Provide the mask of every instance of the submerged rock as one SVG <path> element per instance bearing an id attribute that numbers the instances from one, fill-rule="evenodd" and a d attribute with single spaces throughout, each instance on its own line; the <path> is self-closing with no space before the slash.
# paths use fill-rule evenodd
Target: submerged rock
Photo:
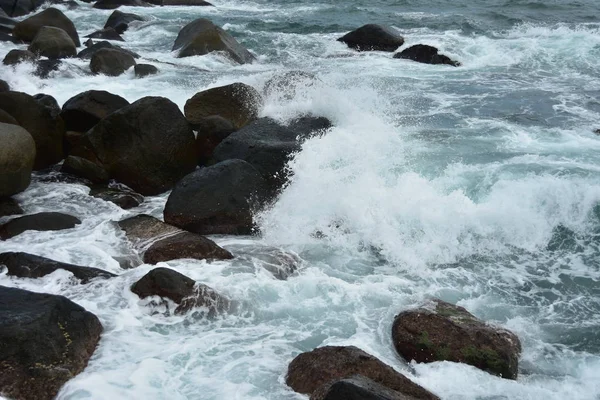
<path id="1" fill-rule="evenodd" d="M 126 210 L 139 206 L 144 200 L 143 196 L 131 190 L 124 187 L 112 187 L 100 185 L 96 185 L 91 188 L 89 195 L 113 203 Z"/>
<path id="2" fill-rule="evenodd" d="M 197 283 L 188 277 L 174 270 L 166 268 L 155 268 L 143 277 L 131 287 L 131 291 L 136 294 L 141 298 L 153 296 L 158 296 L 170 299 L 179 305 L 175 310 L 175 314 L 183 314 L 196 307 L 202 307 L 207 309 L 207 313 L 209 317 L 229 310 L 231 304 L 230 300 L 216 292 L 211 288 L 205 285 Z"/>
<path id="3" fill-rule="evenodd" d="M 128 101 L 120 96 L 101 90 L 90 90 L 78 94 L 66 101 L 62 110 L 61 116 L 64 121 L 66 131 L 86 132 L 95 126 L 98 122 L 112 113 L 130 104 Z"/>
<path id="4" fill-rule="evenodd" d="M 59 269 L 63 269 L 71 273 L 84 284 L 95 278 L 108 278 L 115 277 L 116 275 L 100 269 L 59 262 L 54 260 L 39 256 L 21 252 L 9 252 L 0 254 L 0 266 L 4 265 L 8 270 L 7 275 L 25 278 L 37 278 L 45 276 L 54 272 Z"/>
<path id="5" fill-rule="evenodd" d="M 297 392 L 310 395 L 321 392 L 326 392 L 328 388 L 338 380 L 351 377 L 355 375 L 361 375 L 372 380 L 381 385 L 390 389 L 417 399 L 438 400 L 438 397 L 415 383 L 383 362 L 369 354 L 353 346 L 325 346 L 299 355 L 290 363 L 286 378 L 287 385 Z"/>
<path id="6" fill-rule="evenodd" d="M 0 239 L 5 240 L 11 238 L 29 230 L 42 231 L 50 231 L 70 229 L 81 223 L 79 219 L 73 216 L 61 213 L 53 212 L 43 212 L 35 214 L 27 215 L 13 219 L 0 226 Z"/>
<path id="7" fill-rule="evenodd" d="M 113 28 L 119 35 L 126 31 L 131 23 L 135 21 L 144 21 L 145 19 L 135 14 L 129 13 L 124 13 L 120 11 L 116 10 L 109 17 L 106 23 L 105 22 L 104 28 Z"/>
<path id="8" fill-rule="evenodd" d="M 77 31 L 72 21 L 63 13 L 58 9 L 50 7 L 43 11 L 22 21 L 17 23 L 13 31 L 13 37 L 29 42 L 33 41 L 43 27 L 52 27 L 61 29 L 66 32 L 73 42 L 77 47 L 81 45 Z"/>
<path id="9" fill-rule="evenodd" d="M 1 217 L 24 214 L 24 212 L 16 200 L 12 198 L 0 198 L 0 219 Z"/>
<path id="10" fill-rule="evenodd" d="M 58 59 L 44 59 L 36 61 L 36 69 L 33 74 L 43 79 L 48 79 L 51 73 L 59 70 L 61 65 L 62 65 L 62 61 Z"/>
<path id="11" fill-rule="evenodd" d="M 375 24 L 367 24 L 345 35 L 337 40 L 346 44 L 351 48 L 361 51 L 374 51 L 372 50 L 392 52 L 404 44 L 404 38 L 397 33 L 393 28 Z"/>
<path id="12" fill-rule="evenodd" d="M 141 0 L 99 0 L 94 4 L 93 8 L 100 9 L 114 9 L 118 8 L 122 6 L 141 7 L 150 7 L 150 4 Z"/>
<path id="13" fill-rule="evenodd" d="M 154 66 L 149 64 L 136 64 L 134 68 L 134 72 L 136 77 L 138 78 L 142 78 L 147 76 L 156 74 L 159 72 L 157 67 Z"/>
<path id="14" fill-rule="evenodd" d="M 40 29 L 28 49 L 35 54 L 53 59 L 59 59 L 77 56 L 77 52 L 75 44 L 65 31 L 59 28 L 45 26 Z"/>
<path id="15" fill-rule="evenodd" d="M 438 49 L 432 46 L 419 44 L 410 47 L 394 55 L 394 58 L 401 59 L 408 59 L 422 63 L 433 64 L 442 64 L 451 65 L 456 67 L 461 65 L 459 62 L 455 61 L 444 55 L 438 54 Z"/>
<path id="16" fill-rule="evenodd" d="M 10 17 L 17 17 L 25 15 L 30 13 L 34 11 L 39 7 L 47 1 L 44 0 L 1 0 L 0 5 L 1 9 Z"/>
<path id="17" fill-rule="evenodd" d="M 92 40 L 92 44 L 77 54 L 77 57 L 81 59 L 91 59 L 94 54 L 99 51 L 103 49 L 111 49 L 120 51 L 128 54 L 134 58 L 139 58 L 140 56 L 136 53 L 116 45 L 114 45 L 107 41 L 102 41 L 94 44 Z"/>
<path id="18" fill-rule="evenodd" d="M 82 157 L 72 156 L 68 156 L 64 161 L 60 171 L 69 174 L 74 175 L 77 177 L 82 178 L 96 184 L 107 183 L 110 179 L 109 173 L 104 168 L 104 167 Z"/>
<path id="19" fill-rule="evenodd" d="M 219 51 L 227 53 L 230 58 L 240 64 L 251 63 L 255 58 L 250 52 L 238 43 L 236 39 L 223 29 L 215 25 L 209 20 L 204 18 L 200 18 L 190 23 L 181 29 L 176 39 L 172 51 L 178 50 L 178 58 L 199 55 L 204 55 L 212 52 Z"/>
<path id="20" fill-rule="evenodd" d="M 30 292 L 25 290 L 0 286 L 0 361 L 0 393 L 11 398 L 20 399 L 51 400 L 56 396 L 60 389 L 67 381 L 83 371 L 95 349 L 103 329 L 97 317 L 80 306 L 62 296 Z"/>
<path id="21" fill-rule="evenodd" d="M 413 400 L 418 398 L 406 395 L 388 388 L 370 379 L 360 375 L 355 375 L 351 377 L 339 380 L 335 382 L 325 390 L 319 390 L 309 398 L 311 400 Z"/>
<path id="22" fill-rule="evenodd" d="M 3 65 L 16 65 L 25 62 L 35 62 L 38 58 L 34 53 L 28 50 L 13 49 L 8 52 L 3 60 Z"/>
<path id="23" fill-rule="evenodd" d="M 95 51 L 91 57 L 90 66 L 90 70 L 95 74 L 102 74 L 110 76 L 116 76 L 120 75 L 136 64 L 134 57 L 130 54 L 113 48 L 105 48 Z"/>
<path id="24" fill-rule="evenodd" d="M 164 212 L 165 221 L 180 228 L 201 234 L 251 234 L 254 228 L 252 213 L 255 208 L 259 207 L 266 196 L 266 183 L 256 169 L 246 162 L 241 160 L 229 160 L 209 167 L 200 169 L 188 175 L 176 184 L 168 198 Z"/>
<path id="25" fill-rule="evenodd" d="M 9 42 L 15 44 L 23 44 L 24 42 L 22 40 L 14 38 L 13 36 L 9 34 L 4 32 L 0 32 L 0 42 Z"/>
<path id="26" fill-rule="evenodd" d="M 35 142 L 29 133 L 23 128 L 17 125 L 0 123 L 0 198 L 8 197 L 21 192 L 29 186 L 31 179 L 31 175 L 36 155 Z"/>
<path id="27" fill-rule="evenodd" d="M 473 316 L 466 309 L 436 299 L 420 308 L 403 312 L 397 315 L 393 323 L 392 336 L 394 345 L 398 353 L 408 361 L 424 362 L 447 361 L 467 363 L 497 376 L 509 379 L 516 379 L 518 372 L 518 361 L 521 350 L 521 345 L 518 337 L 512 333 L 501 328 L 491 326 Z"/>
<path id="28" fill-rule="evenodd" d="M 86 38 L 101 39 L 121 41 L 125 41 L 115 29 L 111 27 L 107 28 L 106 28 L 99 30 L 98 30 L 90 34 L 85 36 Z"/>

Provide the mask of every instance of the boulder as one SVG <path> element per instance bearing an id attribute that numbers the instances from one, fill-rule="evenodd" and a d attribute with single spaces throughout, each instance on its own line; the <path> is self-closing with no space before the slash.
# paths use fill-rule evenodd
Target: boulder
<path id="1" fill-rule="evenodd" d="M 158 296 L 170 299 L 179 305 L 175 310 L 175 314 L 183 314 L 195 307 L 199 307 L 206 308 L 208 316 L 211 317 L 228 310 L 231 305 L 230 300 L 216 292 L 211 288 L 202 284 L 198 284 L 193 280 L 186 276 L 174 270 L 166 268 L 155 268 L 144 276 L 131 287 L 131 291 L 136 294 L 141 298 L 153 296 Z"/>
<path id="2" fill-rule="evenodd" d="M 208 19 L 201 18 L 193 21 L 180 30 L 172 49 L 174 51 L 178 50 L 178 58 L 199 55 L 204 55 L 215 51 L 224 52 L 232 59 L 239 64 L 251 63 L 255 58 L 250 52 L 238 43 L 236 39 L 223 29 L 215 25 Z"/>
<path id="3" fill-rule="evenodd" d="M 5 13 L 10 17 L 19 17 L 30 13 L 34 11 L 39 7 L 47 1 L 43 0 L 0 0 L 0 6 Z"/>
<path id="4" fill-rule="evenodd" d="M 229 85 L 213 88 L 197 93 L 186 102 L 184 109 L 185 116 L 191 124 L 197 124 L 203 119 L 210 116 L 218 115 L 232 122 L 237 130 L 258 118 L 258 114 L 262 105 L 262 98 L 256 89 L 248 85 L 241 83 L 234 83 Z"/>
<path id="5" fill-rule="evenodd" d="M 285 168 L 292 154 L 300 151 L 302 142 L 307 139 L 326 130 L 331 127 L 330 121 L 322 117 L 303 117 L 291 122 L 288 126 L 284 126 L 272 119 L 267 117 L 255 121 L 225 138 L 215 149 L 213 156 L 215 163 L 231 159 L 241 159 L 253 165 L 263 176 L 267 180 L 271 192 L 276 193 L 287 180 Z"/>
<path id="6" fill-rule="evenodd" d="M 85 157 L 103 167 L 111 177 L 144 195 L 155 195 L 167 191 L 184 176 L 196 167 L 197 156 L 194 144 L 195 138 L 190 126 L 176 104 L 165 98 L 159 97 L 145 97 L 114 112 L 102 120 L 85 135 L 84 139 L 89 150 Z"/>
<path id="7" fill-rule="evenodd" d="M 89 195 L 115 204 L 124 209 L 130 209 L 139 206 L 144 200 L 143 196 L 123 186 L 119 187 L 99 185 L 95 185 L 91 187 Z"/>
<path id="8" fill-rule="evenodd" d="M 393 323 L 392 332 L 393 343 L 398 353 L 408 361 L 424 362 L 447 361 L 466 363 L 493 374 L 509 379 L 516 379 L 518 372 L 518 360 L 521 350 L 521 345 L 518 337 L 512 333 L 503 329 L 489 325 L 473 316 L 466 309 L 435 299 L 420 308 L 403 312 L 397 315 Z"/>
<path id="9" fill-rule="evenodd" d="M 60 262 L 39 256 L 21 252 L 9 252 L 0 254 L 0 266 L 4 265 L 7 269 L 7 275 L 23 278 L 39 278 L 52 273 L 59 269 L 62 269 L 72 273 L 82 283 L 86 283 L 95 278 L 108 278 L 115 277 L 116 275 L 100 269 L 69 264 Z"/>
<path id="10" fill-rule="evenodd" d="M 335 382 L 330 386 L 316 391 L 310 398 L 310 400 L 414 400 L 416 397 L 406 395 L 388 388 L 370 379 L 360 375 L 356 375 L 349 378 L 342 379 Z"/>
<path id="11" fill-rule="evenodd" d="M 151 5 L 141 0 L 99 0 L 94 4 L 93 8 L 100 9 L 116 9 L 121 6 L 140 7 L 150 7 Z"/>
<path id="12" fill-rule="evenodd" d="M 12 198 L 0 198 L 0 218 L 2 217 L 15 215 L 19 215 L 24 213 L 23 209 L 19 205 L 17 201 Z"/>
<path id="13" fill-rule="evenodd" d="M 48 26 L 44 26 L 38 30 L 38 33 L 33 40 L 27 49 L 37 55 L 47 57 L 50 59 L 57 59 L 73 57 L 77 56 L 77 50 L 74 42 L 64 30 L 57 28 Z"/>
<path id="14" fill-rule="evenodd" d="M 73 216 L 56 212 L 42 212 L 35 214 L 27 215 L 13 219 L 0 226 L 0 240 L 6 240 L 29 230 L 42 231 L 53 231 L 70 229 L 81 223 L 79 219 Z"/>
<path id="15" fill-rule="evenodd" d="M 158 68 L 153 65 L 147 64 L 136 64 L 134 68 L 134 71 L 136 78 L 142 78 L 151 75 L 157 74 L 158 72 Z"/>
<path id="16" fill-rule="evenodd" d="M 36 69 L 33 74 L 43 79 L 49 78 L 51 73 L 59 70 L 63 62 L 59 59 L 44 59 L 36 61 Z"/>
<path id="17" fill-rule="evenodd" d="M 81 45 L 77 31 L 72 21 L 58 9 L 51 7 L 16 24 L 16 25 L 13 31 L 13 36 L 18 39 L 28 42 L 33 41 L 42 27 L 52 27 L 61 29 L 66 32 L 73 42 L 76 47 Z"/>
<path id="18" fill-rule="evenodd" d="M 51 96 L 46 94 L 41 93 L 33 96 L 34 99 L 40 104 L 48 109 L 53 117 L 57 116 L 61 113 L 61 109 L 59 105 L 55 98 Z"/>
<path id="19" fill-rule="evenodd" d="M 262 204 L 266 196 L 266 183 L 256 169 L 246 162 L 239 160 L 229 160 L 209 167 L 200 169 L 188 175 L 176 184 L 169 196 L 164 212 L 164 218 L 166 222 L 186 230 L 202 234 L 251 234 L 254 228 L 252 212 Z"/>
<path id="20" fill-rule="evenodd" d="M 0 122 L 3 123 L 17 125 L 19 125 L 15 118 L 13 117 L 5 111 L 0 109 Z"/>
<path id="21" fill-rule="evenodd" d="M 84 370 L 99 341 L 103 328 L 97 317 L 63 296 L 30 292 L 25 290 L 0 286 L 0 361 L 0 393 L 11 398 L 20 399 L 50 400 L 55 398 L 61 387 L 69 380 Z"/>
<path id="22" fill-rule="evenodd" d="M 86 132 L 95 126 L 98 122 L 114 112 L 130 104 L 128 101 L 120 96 L 101 90 L 90 90 L 78 94 L 66 101 L 61 112 L 61 116 L 64 121 L 65 129 L 69 131 Z"/>
<path id="23" fill-rule="evenodd" d="M 91 59 L 94 54 L 99 51 L 103 49 L 112 49 L 121 51 L 128 54 L 134 58 L 139 58 L 140 56 L 136 53 L 116 45 L 114 45 L 107 41 L 103 41 L 91 45 L 77 54 L 77 57 L 83 59 Z"/>
<path id="24" fill-rule="evenodd" d="M 355 375 L 361 375 L 374 381 L 378 384 L 413 398 L 430 400 L 439 399 L 438 397 L 415 383 L 380 360 L 358 348 L 351 346 L 325 346 L 299 355 L 290 363 L 285 382 L 296 392 L 309 395 L 324 390 L 335 382 L 341 379 L 349 378 Z"/>
<path id="25" fill-rule="evenodd" d="M 124 230 L 128 238 L 142 255 L 144 262 L 151 264 L 185 258 L 202 260 L 203 259 L 213 260 L 232 259 L 233 255 L 212 241 L 198 234 L 187 232 L 147 215 L 139 215 L 119 222 L 119 226 Z"/>
<path id="26" fill-rule="evenodd" d="M 109 17 L 106 23 L 105 22 L 104 28 L 113 28 L 119 35 L 126 31 L 131 23 L 135 21 L 144 21 L 145 19 L 135 14 L 129 13 L 124 13 L 120 11 L 116 10 Z"/>
<path id="27" fill-rule="evenodd" d="M 33 97 L 27 94 L 18 92 L 5 92 L 0 94 L 0 109 L 5 111 L 18 121 L 19 125 L 26 129 L 34 139 L 36 147 L 36 159 L 34 165 L 34 170 L 42 169 L 54 164 L 63 159 L 63 149 L 64 123 L 60 117 L 53 117 L 51 111 L 43 105 L 38 103 Z"/>
<path id="28" fill-rule="evenodd" d="M 454 66 L 456 67 L 461 65 L 459 62 L 455 61 L 444 55 L 438 53 L 438 49 L 432 46 L 427 45 L 417 44 L 406 49 L 394 55 L 394 58 L 399 59 L 407 59 L 423 63 L 432 64 L 444 64 Z"/>
<path id="29" fill-rule="evenodd" d="M 109 28 L 105 28 L 101 30 L 98 30 L 90 34 L 85 36 L 86 38 L 101 39 L 120 41 L 124 41 L 124 40 L 120 35 L 114 28 L 110 27 Z"/>
<path id="30" fill-rule="evenodd" d="M 67 174 L 71 174 L 97 184 L 108 182 L 110 178 L 109 173 L 100 165 L 81 157 L 70 155 L 64 161 L 60 171 Z"/>
<path id="31" fill-rule="evenodd" d="M 348 33 L 336 40 L 344 43 L 349 47 L 359 51 L 381 51 L 392 52 L 404 44 L 404 38 L 401 36 L 392 28 L 376 24 L 368 24 Z"/>
<path id="32" fill-rule="evenodd" d="M 0 156 L 0 198 L 7 197 L 21 192 L 29 186 L 36 152 L 34 140 L 28 132 L 20 126 L 11 124 L 0 123 Z"/>
<path id="33" fill-rule="evenodd" d="M 15 38 L 11 35 L 4 32 L 0 32 L 0 42 L 9 42 L 15 44 L 23 44 L 23 41 Z"/>
<path id="34" fill-rule="evenodd" d="M 203 118 L 193 125 L 193 129 L 197 132 L 196 144 L 198 155 L 198 161 L 199 165 L 208 165 L 211 161 L 213 157 L 214 148 L 219 144 L 227 137 L 236 130 L 233 124 L 229 121 L 218 115 Z"/>
<path id="35" fill-rule="evenodd" d="M 116 76 L 120 75 L 136 64 L 134 57 L 130 54 L 116 49 L 100 49 L 91 56 L 90 68 L 93 74 L 102 74 L 110 76 Z"/>
<path id="36" fill-rule="evenodd" d="M 5 92 L 10 91 L 10 87 L 8 83 L 6 81 L 2 80 L 0 80 L 0 92 Z"/>
<path id="37" fill-rule="evenodd" d="M 291 99 L 297 95 L 298 91 L 304 88 L 311 87 L 316 84 L 319 80 L 314 74 L 302 71 L 290 71 L 283 73 L 279 73 L 275 75 L 266 82 L 264 88 L 264 92 L 266 96 L 277 96 L 286 99 Z"/>
<path id="38" fill-rule="evenodd" d="M 14 65 L 19 64 L 25 62 L 35 62 L 38 57 L 32 52 L 28 50 L 13 49 L 8 52 L 3 60 L 3 65 Z"/>

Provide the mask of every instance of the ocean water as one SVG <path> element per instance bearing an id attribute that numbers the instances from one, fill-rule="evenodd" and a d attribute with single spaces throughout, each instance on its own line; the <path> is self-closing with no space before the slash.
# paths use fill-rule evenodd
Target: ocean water
<path id="1" fill-rule="evenodd" d="M 64 270 L 41 279 L 14 279 L 0 272 L 0 284 L 66 296 L 97 315 L 106 329 L 87 369 L 64 386 L 57 399 L 304 399 L 284 385 L 287 365 L 297 354 L 324 345 L 355 345 L 373 354 L 444 399 L 600 399 L 600 137 L 592 132 L 600 126 L 600 3 L 594 0 L 530 0 L 448 1 L 384 0 L 368 1 L 215 0 L 215 8 L 174 7 L 122 9 L 149 18 L 125 32 L 126 45 L 160 68 L 160 74 L 139 81 L 130 72 L 115 78 L 87 75 L 87 63 L 70 59 L 47 81 L 31 76 L 32 66 L 0 67 L 0 77 L 22 92 L 53 94 L 60 104 L 83 90 L 104 89 L 133 101 L 148 94 L 166 96 L 182 107 L 193 94 L 206 88 L 241 81 L 262 89 L 270 77 L 292 69 L 312 72 L 319 78 L 315 84 L 299 87 L 294 96 L 271 92 L 261 113 L 284 122 L 305 113 L 329 117 L 335 125 L 325 136 L 309 140 L 289 163 L 290 183 L 271 207 L 256 214 L 262 235 L 253 237 L 218 236 L 212 238 L 237 256 L 233 261 L 211 262 L 180 260 L 164 264 L 218 290 L 241 304 L 237 312 L 211 321 L 188 316 L 168 316 L 131 293 L 128 287 L 154 266 L 122 270 L 115 259 L 132 255 L 127 242 L 111 221 L 144 212 L 160 217 L 167 195 L 150 198 L 139 208 L 127 211 L 87 195 L 88 189 L 74 184 L 44 183 L 38 175 L 28 190 L 17 196 L 27 212 L 46 210 L 68 212 L 84 220 L 73 230 L 49 233 L 29 232 L 0 244 L 2 251 L 22 251 L 118 273 L 118 278 L 79 286 Z M 418 304 L 431 295 L 458 304 L 483 319 L 516 332 L 523 344 L 518 381 L 503 380 L 469 366 L 452 363 L 410 364 L 397 357 L 391 343 L 391 325 L 395 314 Z M 407 44 L 431 44 L 464 65 L 459 68 L 419 64 L 379 52 L 357 53 L 334 40 L 364 23 L 387 23 L 404 35 Z M 198 17 L 207 17 L 226 29 L 259 57 L 256 63 L 238 67 L 219 55 L 176 59 L 170 48 L 181 26 Z M 101 28 L 112 11 L 95 10 L 83 2 L 75 11 L 58 6 L 73 20 L 81 36 Z M 293 266 L 298 271 L 281 280 L 272 271 Z M 0 42 L 0 58 L 15 46 Z"/>

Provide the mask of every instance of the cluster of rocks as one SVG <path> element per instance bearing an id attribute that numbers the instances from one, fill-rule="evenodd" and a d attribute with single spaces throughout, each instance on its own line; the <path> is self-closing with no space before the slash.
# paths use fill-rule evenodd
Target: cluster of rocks
<path id="1" fill-rule="evenodd" d="M 423 363 L 446 361 L 465 363 L 506 379 L 517 379 L 518 361 L 521 350 L 520 341 L 516 335 L 501 328 L 489 325 L 473 316 L 464 308 L 435 299 L 419 308 L 402 312 L 396 316 L 392 328 L 392 341 L 397 353 L 405 360 Z M 285 382 L 296 392 L 309 395 L 311 400 L 409 400 L 420 399 L 433 400 L 439 397 L 413 382 L 402 374 L 375 357 L 354 346 L 326 346 L 300 354 L 289 365 Z"/>

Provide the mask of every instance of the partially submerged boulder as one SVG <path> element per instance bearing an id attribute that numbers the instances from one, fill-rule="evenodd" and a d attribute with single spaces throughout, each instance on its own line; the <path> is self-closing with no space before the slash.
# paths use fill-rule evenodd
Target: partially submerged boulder
<path id="1" fill-rule="evenodd" d="M 34 11 L 39 7 L 47 1 L 44 0 L 1 0 L 0 5 L 1 9 L 10 17 L 17 17 L 25 15 L 30 13 Z"/>
<path id="2" fill-rule="evenodd" d="M 0 240 L 6 240 L 29 230 L 42 231 L 52 231 L 70 229 L 81 223 L 79 219 L 71 215 L 55 212 L 42 212 L 34 214 L 26 215 L 21 217 L 15 218 L 1 225 L 0 226 Z"/>
<path id="3" fill-rule="evenodd" d="M 42 27 L 53 27 L 61 29 L 67 33 L 77 47 L 81 45 L 77 31 L 72 21 L 58 9 L 50 7 L 41 12 L 22 21 L 17 23 L 13 31 L 13 35 L 15 38 L 30 42 L 38 35 L 39 31 Z"/>
<path id="4" fill-rule="evenodd" d="M 65 383 L 84 370 L 99 341 L 103 328 L 97 317 L 63 296 L 30 292 L 25 290 L 0 286 L 0 361 L 0 393 L 11 398 L 22 399 L 50 400 L 54 398 Z"/>
<path id="5" fill-rule="evenodd" d="M 324 391 L 338 380 L 351 377 L 355 375 L 361 375 L 372 380 L 381 385 L 393 390 L 417 399 L 438 400 L 438 397 L 415 383 L 380 360 L 358 348 L 351 346 L 326 346 L 298 355 L 289 365 L 285 383 L 296 392 L 309 395 L 319 391 Z"/>
<path id="6" fill-rule="evenodd" d="M 7 275 L 23 278 L 39 278 L 52 273 L 60 269 L 70 272 L 83 283 L 87 283 L 91 280 L 97 278 L 108 278 L 115 277 L 116 275 L 100 269 L 75 265 L 61 262 L 35 255 L 22 252 L 9 252 L 0 254 L 0 266 L 4 265 L 7 269 Z"/>
<path id="7" fill-rule="evenodd" d="M 126 31 L 131 23 L 135 21 L 144 21 L 144 18 L 132 13 L 124 13 L 116 9 L 109 17 L 107 21 L 104 26 L 104 28 L 113 28 L 119 35 Z"/>
<path id="8" fill-rule="evenodd" d="M 174 270 L 166 268 L 155 268 L 143 277 L 131 287 L 131 291 L 136 294 L 141 298 L 153 296 L 158 296 L 170 299 L 179 305 L 175 310 L 175 314 L 184 314 L 193 308 L 200 307 L 206 309 L 208 317 L 211 317 L 230 309 L 231 304 L 230 300 L 216 292 L 211 288 L 205 285 L 197 283 L 188 277 Z"/>
<path id="9" fill-rule="evenodd" d="M 153 65 L 147 64 L 136 64 L 134 68 L 134 71 L 136 78 L 141 78 L 152 75 L 159 73 L 158 68 Z"/>
<path id="10" fill-rule="evenodd" d="M 165 222 L 186 230 L 202 234 L 252 234 L 254 227 L 252 212 L 261 205 L 266 196 L 266 183 L 256 169 L 246 162 L 241 160 L 229 160 L 210 167 L 199 169 L 188 175 L 176 184 L 169 196 L 164 212 Z"/>
<path id="11" fill-rule="evenodd" d="M 118 8 L 122 6 L 139 7 L 150 7 L 150 4 L 141 0 L 99 0 L 94 4 L 93 8 L 100 9 L 114 9 Z"/>
<path id="12" fill-rule="evenodd" d="M 521 350 L 521 345 L 518 337 L 513 333 L 498 327 L 491 326 L 473 316 L 466 309 L 435 299 L 420 308 L 403 312 L 397 315 L 394 321 L 392 331 L 393 343 L 398 353 L 408 361 L 424 362 L 447 361 L 467 363 L 497 376 L 509 379 L 516 379 L 518 372 L 518 361 Z"/>
<path id="13" fill-rule="evenodd" d="M 110 27 L 108 28 L 104 28 L 100 30 L 98 30 L 90 34 L 85 36 L 86 38 L 101 39 L 109 40 L 124 41 L 124 40 L 120 35 L 114 28 Z"/>
<path id="14" fill-rule="evenodd" d="M 178 50 L 178 58 L 199 55 L 204 55 L 216 51 L 226 53 L 231 59 L 240 64 L 251 63 L 255 58 L 250 52 L 237 42 L 237 40 L 227 32 L 214 24 L 210 20 L 203 18 L 199 18 L 182 28 L 176 39 L 172 51 Z"/>
<path id="15" fill-rule="evenodd" d="M 422 63 L 433 64 L 444 64 L 454 66 L 456 67 L 461 65 L 460 62 L 455 61 L 444 55 L 438 53 L 438 49 L 432 46 L 427 45 L 417 44 L 406 49 L 394 55 L 394 58 L 399 59 L 408 59 Z"/>
<path id="16" fill-rule="evenodd" d="M 13 49 L 8 52 L 3 60 L 3 65 L 16 65 L 25 62 L 32 62 L 32 63 L 36 61 L 38 57 L 32 52 L 28 50 Z"/>
<path id="17" fill-rule="evenodd" d="M 9 42 L 15 44 L 23 44 L 24 42 L 22 40 L 14 38 L 13 36 L 9 34 L 4 32 L 0 32 L 0 42 Z"/>
<path id="18" fill-rule="evenodd" d="M 346 44 L 351 48 L 361 51 L 371 51 L 375 50 L 380 51 L 392 52 L 404 44 L 404 38 L 400 35 L 392 28 L 375 24 L 367 24 L 345 35 L 337 40 Z"/>
<path id="19" fill-rule="evenodd" d="M 61 167 L 61 172 L 82 178 L 96 184 L 106 183 L 110 180 L 110 176 L 103 166 L 96 163 L 85 158 L 72 155 L 69 155 L 64 161 Z"/>
<path id="20" fill-rule="evenodd" d="M 155 5 L 164 6 L 212 6 L 214 5 L 204 0 L 150 0 L 149 2 Z"/>
<path id="21" fill-rule="evenodd" d="M 126 210 L 137 207 L 144 201 L 144 197 L 141 195 L 121 185 L 121 187 L 99 185 L 95 185 L 91 187 L 89 195 L 113 203 Z"/>
<path id="22" fill-rule="evenodd" d="M 147 215 L 138 215 L 119 222 L 119 226 L 124 230 L 128 238 L 143 256 L 144 262 L 151 264 L 183 258 L 217 260 L 234 258 L 232 254 L 219 246 L 211 240 L 195 233 L 187 232 Z"/>
<path id="23" fill-rule="evenodd" d="M 0 198 L 0 219 L 1 217 L 24 214 L 24 212 L 16 200 L 12 198 Z"/>
<path id="24" fill-rule="evenodd" d="M 188 100 L 185 105 L 184 110 L 186 117 L 191 124 L 197 124 L 207 117 L 218 115 L 228 120 L 233 123 L 236 129 L 239 129 L 258 118 L 258 114 L 262 105 L 262 98 L 260 94 L 257 90 L 250 86 L 242 83 L 234 83 L 232 84 L 213 88 L 196 93 L 193 97 Z"/>
<path id="25" fill-rule="evenodd" d="M 92 39 L 88 39 L 92 42 L 88 47 L 77 54 L 77 57 L 81 59 L 91 59 L 94 54 L 99 51 L 103 49 L 111 49 L 120 51 L 128 54 L 134 58 L 139 58 L 140 56 L 136 53 L 116 45 L 114 45 L 107 41 L 102 41 L 94 44 Z"/>
<path id="26" fill-rule="evenodd" d="M 370 379 L 360 375 L 355 375 L 351 377 L 338 380 L 326 389 L 319 390 L 310 397 L 310 400 L 413 400 L 418 398 L 412 396 L 406 395 L 388 388 Z"/>
<path id="27" fill-rule="evenodd" d="M 90 90 L 78 94 L 66 101 L 62 110 L 61 116 L 64 121 L 66 131 L 86 132 L 95 126 L 98 122 L 112 113 L 130 104 L 128 101 L 120 96 L 101 90 Z"/>
<path id="28" fill-rule="evenodd" d="M 120 75 L 136 64 L 135 59 L 131 54 L 112 48 L 105 48 L 97 51 L 92 55 L 90 63 L 90 70 L 95 74 L 102 74 L 110 76 L 116 76 Z"/>
<path id="29" fill-rule="evenodd" d="M 31 179 L 31 175 L 36 155 L 35 142 L 29 133 L 23 128 L 17 125 L 0 123 L 0 198 L 8 197 L 21 192 L 29 186 Z"/>
<path id="30" fill-rule="evenodd" d="M 62 61 L 59 59 L 41 59 L 36 62 L 36 68 L 33 74 L 43 79 L 49 78 L 52 72 L 59 71 L 61 64 L 62 66 Z"/>
<path id="31" fill-rule="evenodd" d="M 58 59 L 72 57 L 76 57 L 77 53 L 75 43 L 63 29 L 47 26 L 45 26 L 40 29 L 28 49 L 35 54 L 53 59 Z"/>

